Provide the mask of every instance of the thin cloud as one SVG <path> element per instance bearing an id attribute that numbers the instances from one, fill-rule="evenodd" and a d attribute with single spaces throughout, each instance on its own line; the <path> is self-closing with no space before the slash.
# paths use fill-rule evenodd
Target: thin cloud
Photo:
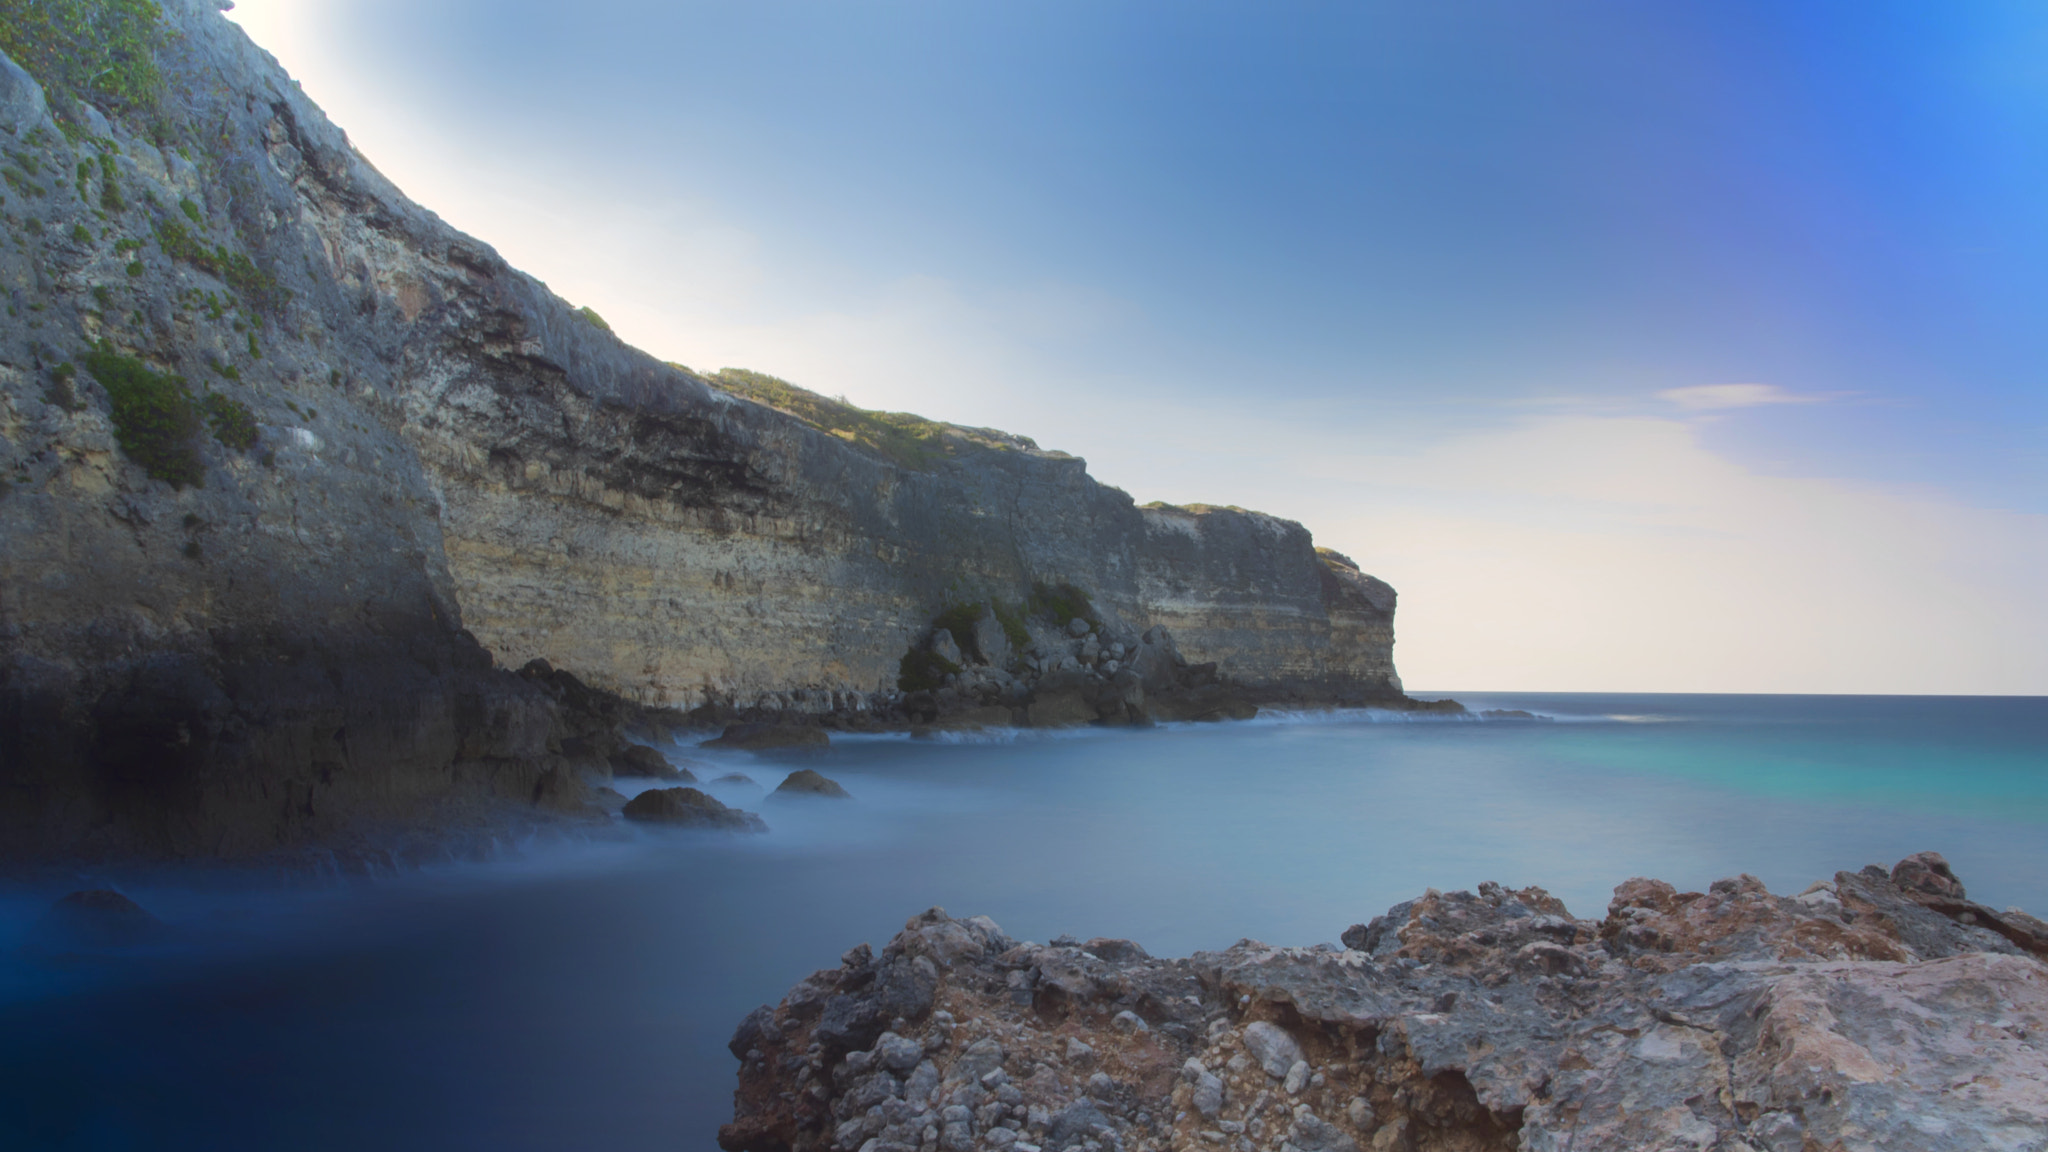
<path id="1" fill-rule="evenodd" d="M 1782 404 L 1818 403 L 1826 397 L 1788 392 L 1773 385 L 1752 383 L 1737 383 L 1693 386 L 1659 391 L 1656 396 L 1688 411 L 1712 411 Z"/>

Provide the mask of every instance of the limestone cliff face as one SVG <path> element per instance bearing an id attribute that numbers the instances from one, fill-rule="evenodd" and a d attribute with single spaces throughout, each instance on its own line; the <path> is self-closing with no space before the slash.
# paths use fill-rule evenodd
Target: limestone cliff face
<path id="1" fill-rule="evenodd" d="M 538 657 L 636 701 L 689 707 L 707 700 L 808 710 L 867 706 L 894 689 L 899 659 L 948 603 L 1025 597 L 1037 583 L 1077 585 L 1120 628 L 1170 627 L 1183 652 L 1271 699 L 1393 700 L 1392 589 L 1317 551 L 1301 525 L 1238 510 L 1146 508 L 1088 477 L 1083 461 L 986 430 L 945 430 L 913 467 L 641 354 L 398 192 L 212 3 L 170 0 L 159 108 L 113 118 L 0 59 L 0 149 L 6 153 L 0 374 L 0 838 L 21 852 L 93 842 L 178 852 L 247 852 L 323 834 L 363 814 L 399 814 L 446 795 L 532 796 L 551 770 L 550 701 L 533 683 L 498 671 Z M 146 469 L 132 435 L 154 419 L 167 462 Z"/>

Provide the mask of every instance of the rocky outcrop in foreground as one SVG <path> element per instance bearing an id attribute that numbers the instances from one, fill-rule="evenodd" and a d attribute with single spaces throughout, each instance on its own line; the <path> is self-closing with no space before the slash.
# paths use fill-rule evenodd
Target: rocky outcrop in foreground
<path id="1" fill-rule="evenodd" d="M 741 1064 L 734 1119 L 718 1136 L 729 1152 L 1084 1152 L 1198 1149 L 1222 1152 L 1445 1152 L 1687 1149 L 1741 1151 L 2048 1149 L 2048 923 L 1972 903 L 1939 854 L 1921 853 L 1893 868 L 1843 872 L 1788 898 L 1746 875 L 1689 894 L 1643 878 L 1619 886 L 1603 920 L 1579 920 L 1540 888 L 1426 894 L 1343 933 L 1343 947 L 1281 948 L 1246 940 L 1225 951 L 1162 961 L 1129 940 L 1016 942 L 985 917 L 955 920 L 937 908 L 916 917 L 878 955 L 864 944 L 743 1021 L 730 1045 Z"/>

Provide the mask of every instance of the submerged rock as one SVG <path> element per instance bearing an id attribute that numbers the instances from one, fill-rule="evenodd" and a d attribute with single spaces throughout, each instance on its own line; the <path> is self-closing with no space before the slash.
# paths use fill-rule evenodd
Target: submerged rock
<path id="1" fill-rule="evenodd" d="M 158 919 L 126 896 L 109 888 L 72 892 L 59 900 L 31 927 L 22 949 L 33 955 L 59 954 L 79 949 L 91 950 L 128 947 L 148 943 L 160 937 L 165 927 Z"/>
<path id="2" fill-rule="evenodd" d="M 695 788 L 678 787 L 644 792 L 626 803 L 622 815 L 631 820 L 691 827 L 719 828 L 764 833 L 768 828 L 758 815 L 729 807 Z"/>
<path id="3" fill-rule="evenodd" d="M 725 774 L 716 778 L 712 783 L 756 787 L 760 786 L 750 777 L 737 772 Z"/>
<path id="4" fill-rule="evenodd" d="M 791 773 L 770 795 L 774 797 L 800 797 L 811 796 L 831 798 L 850 798 L 850 794 L 838 783 L 810 769 L 804 769 Z"/>
<path id="5" fill-rule="evenodd" d="M 754 751 L 780 749 L 822 747 L 831 742 L 824 730 L 813 725 L 777 723 L 737 723 L 727 725 L 719 737 L 703 742 L 701 746 Z"/>
<path id="6" fill-rule="evenodd" d="M 1968 903 L 1945 860 L 1923 853 L 1895 868 L 1844 872 L 1796 897 L 1775 896 L 1751 876 L 1719 881 L 1702 894 L 1639 878 L 1619 886 L 1603 920 L 1580 920 L 1540 887 L 1426 894 L 1344 934 L 1346 947 L 1278 948 L 1253 941 L 1183 960 L 1158 960 L 1126 941 L 1017 943 L 984 917 L 957 921 L 936 908 L 915 918 L 878 954 L 864 944 L 747 1018 L 730 1046 L 742 1061 L 734 1117 L 718 1138 L 728 1152 L 1037 1148 L 1045 1152 L 1214 1148 L 1227 1152 L 1632 1152 L 1639 1149 L 1749 1150 L 2042 1148 L 2048 1133 L 2048 952 L 2017 941 L 2041 921 Z"/>

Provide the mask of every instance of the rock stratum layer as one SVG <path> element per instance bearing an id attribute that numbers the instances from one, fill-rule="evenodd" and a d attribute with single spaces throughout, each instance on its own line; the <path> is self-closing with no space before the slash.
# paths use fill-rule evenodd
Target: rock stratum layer
<path id="1" fill-rule="evenodd" d="M 1083 461 L 998 433 L 834 409 L 907 441 L 912 449 L 786 410 L 646 356 L 399 193 L 213 3 L 170 0 L 153 52 L 112 59 L 117 81 L 145 57 L 162 69 L 156 90 L 31 74 L 0 57 L 1 202 L 9 235 L 0 252 L 0 762 L 0 844 L 19 856 L 77 849 L 246 855 L 449 799 L 574 798 L 561 773 L 606 761 L 541 671 L 524 679 L 503 670 L 536 661 L 641 706 L 821 713 L 891 706 L 907 656 L 949 606 L 1024 604 L 1042 588 L 1080 590 L 1098 634 L 1137 652 L 1141 636 L 1166 637 L 1144 684 L 1194 717 L 1232 714 L 1216 682 L 1245 699 L 1404 703 L 1391 658 L 1394 591 L 1314 545 L 1300 524 L 1232 509 L 1146 507 L 1088 477 Z M 1053 651 L 1056 618 L 1031 624 L 1030 643 L 977 688 L 937 684 L 926 718 L 959 704 L 1025 711 L 1038 673 L 1067 664 L 1065 721 L 1147 714 L 1101 652 Z"/>
<path id="2" fill-rule="evenodd" d="M 1640 878 L 1619 886 L 1603 920 L 1579 920 L 1540 888 L 1427 894 L 1343 933 L 1343 947 L 1280 948 L 1246 940 L 1225 951 L 1162 961 L 1129 940 L 1016 942 L 985 918 L 955 920 L 936 909 L 914 918 L 878 955 L 864 944 L 743 1021 L 730 1045 L 741 1066 L 734 1119 L 719 1135 L 729 1152 L 1146 1152 L 1155 1148 L 1225 1152 L 1650 1152 L 1787 1152 L 2040 1150 L 2048 1141 L 2048 923 L 1971 903 L 1941 857 L 1925 852 L 1894 867 L 1840 873 L 1794 897 L 1775 896 L 1751 876 L 1719 881 L 1703 894 Z"/>

